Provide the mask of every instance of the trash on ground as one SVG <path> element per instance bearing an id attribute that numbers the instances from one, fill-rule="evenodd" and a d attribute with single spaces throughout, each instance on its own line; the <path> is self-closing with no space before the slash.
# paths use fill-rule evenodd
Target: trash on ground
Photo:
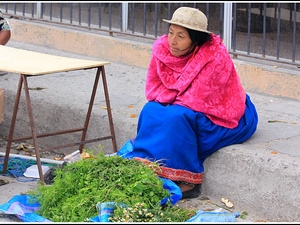
<path id="1" fill-rule="evenodd" d="M 295 122 L 290 122 L 278 120 L 269 120 L 268 123 L 275 123 L 276 122 L 285 123 L 298 124 Z"/>
<path id="2" fill-rule="evenodd" d="M 81 151 L 77 150 L 76 151 L 64 157 L 64 161 L 70 163 L 75 161 L 79 159 L 80 159 L 80 152 Z"/>
<path id="3" fill-rule="evenodd" d="M 28 167 L 25 172 L 24 175 L 25 177 L 34 178 L 40 178 L 38 169 L 37 165 L 33 165 L 29 167 Z M 42 164 L 41 168 L 42 166 L 42 173 L 44 174 L 51 168 L 48 166 L 43 166 Z"/>
<path id="4" fill-rule="evenodd" d="M 204 200 L 202 201 L 210 203 L 216 206 L 224 209 L 228 211 L 232 212 L 232 209 L 231 208 L 219 205 L 209 200 Z"/>
<path id="5" fill-rule="evenodd" d="M 0 186 L 4 185 L 9 183 L 9 181 L 4 179 L 0 179 Z"/>
<path id="6" fill-rule="evenodd" d="M 232 208 L 233 207 L 233 203 L 227 199 L 223 198 L 220 200 L 227 206 L 225 207 Z"/>
<path id="7" fill-rule="evenodd" d="M 30 149 L 34 149 L 34 146 L 26 143 L 24 144 L 22 144 L 16 147 L 18 148 L 15 149 L 19 150 L 23 150 L 27 152 L 31 151 L 30 150 Z"/>
<path id="8" fill-rule="evenodd" d="M 29 151 L 25 145 L 19 145 L 17 148 L 17 150 L 20 150 Z"/>

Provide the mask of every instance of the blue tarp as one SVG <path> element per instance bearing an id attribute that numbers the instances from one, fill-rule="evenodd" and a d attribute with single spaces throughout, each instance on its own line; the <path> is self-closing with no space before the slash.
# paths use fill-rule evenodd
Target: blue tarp
<path id="1" fill-rule="evenodd" d="M 3 203 L 5 204 L 0 205 L 0 211 L 6 214 L 13 214 L 17 216 L 20 219 L 25 222 L 51 222 L 51 221 L 35 213 L 39 208 L 40 205 L 39 202 L 31 203 L 29 198 L 32 196 L 26 195 L 16 195 L 7 203 Z"/>
<path id="2" fill-rule="evenodd" d="M 25 222 L 53 222 L 35 213 L 38 209 L 40 205 L 39 202 L 31 203 L 29 199 L 32 196 L 26 195 L 16 195 L 7 203 L 0 205 L 0 211 L 6 214 L 13 214 Z M 235 215 L 227 212 L 206 212 L 199 210 L 195 216 L 185 222 L 235 222 Z M 108 202 L 104 203 L 99 203 L 97 206 L 99 210 L 99 215 L 95 217 L 89 219 L 89 221 L 94 222 L 109 222 L 108 219 L 113 213 L 114 209 L 116 209 L 116 203 L 112 202 Z"/>
<path id="3" fill-rule="evenodd" d="M 227 212 L 208 212 L 200 210 L 198 210 L 196 215 L 184 222 L 235 222 L 235 215 Z"/>

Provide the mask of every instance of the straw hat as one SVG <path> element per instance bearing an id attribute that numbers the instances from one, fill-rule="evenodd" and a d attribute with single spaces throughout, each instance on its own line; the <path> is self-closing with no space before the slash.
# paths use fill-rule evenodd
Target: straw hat
<path id="1" fill-rule="evenodd" d="M 208 23 L 207 22 L 207 18 L 204 13 L 197 9 L 189 7 L 180 7 L 174 12 L 171 20 L 170 20 L 163 19 L 163 21 L 168 22 L 168 23 L 177 25 L 194 30 L 209 33 L 213 33 L 207 30 L 207 28 Z"/>

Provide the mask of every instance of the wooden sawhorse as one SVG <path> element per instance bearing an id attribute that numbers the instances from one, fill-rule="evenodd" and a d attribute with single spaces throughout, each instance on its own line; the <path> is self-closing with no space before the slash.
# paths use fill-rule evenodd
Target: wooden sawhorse
<path id="1" fill-rule="evenodd" d="M 20 74 L 19 82 L 13 113 L 8 140 L 2 174 L 6 173 L 12 141 L 18 141 L 32 139 L 35 151 L 40 180 L 44 183 L 44 178 L 40 158 L 40 152 L 46 151 L 79 145 L 80 154 L 85 143 L 89 143 L 108 139 L 112 139 L 113 148 L 114 152 L 117 152 L 117 148 L 113 122 L 107 84 L 104 65 L 109 64 L 108 62 L 103 62 L 87 60 L 83 60 L 57 56 L 40 53 L 3 46 L 0 46 L 1 55 L 6 56 L 0 59 L 0 70 L 16 73 Z M 27 77 L 34 76 L 39 76 L 52 73 L 72 71 L 73 70 L 90 69 L 93 68 L 97 68 L 97 72 L 87 113 L 84 126 L 82 127 L 71 129 L 58 131 L 51 133 L 36 134 L 36 131 L 27 81 Z M 100 76 L 100 73 L 102 76 L 103 85 L 107 109 L 111 135 L 94 139 L 85 140 L 90 118 L 95 97 Z M 26 136 L 17 138 L 13 138 L 14 130 L 23 83 L 25 92 L 31 130 L 31 136 Z M 75 132 L 82 132 L 81 141 L 59 146 L 56 146 L 39 150 L 37 138 L 46 137 Z"/>

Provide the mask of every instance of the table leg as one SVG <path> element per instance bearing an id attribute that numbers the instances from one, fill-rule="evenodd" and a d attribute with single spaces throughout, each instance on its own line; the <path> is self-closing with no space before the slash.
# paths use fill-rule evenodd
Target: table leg
<path id="1" fill-rule="evenodd" d="M 103 65 L 102 70 L 102 77 L 104 89 L 105 96 L 107 109 L 109 122 L 110 128 L 112 139 L 113 148 L 115 153 L 117 152 L 117 146 L 116 141 L 114 128 L 112 116 L 110 102 L 109 97 L 107 84 L 105 72 L 104 67 Z"/>
<path id="2" fill-rule="evenodd" d="M 23 81 L 23 77 L 21 74 L 20 77 L 17 92 L 14 108 L 13 113 L 10 129 L 6 151 L 5 158 L 4 162 L 3 169 L 2 173 L 5 174 L 7 169 L 9 157 L 13 135 L 16 119 L 18 108 L 18 104 L 19 106 L 21 92 Z"/>
<path id="3" fill-rule="evenodd" d="M 117 148 L 115 135 L 113 123 L 111 110 L 109 97 L 108 92 L 107 84 L 105 75 L 104 66 L 100 66 L 102 67 L 98 67 L 95 80 L 93 89 L 91 97 L 87 114 L 83 132 L 82 135 L 81 142 L 85 141 L 87 131 L 91 113 L 96 93 L 100 75 L 100 73 L 102 74 L 104 91 L 107 109 L 110 128 L 112 139 L 113 146 L 114 152 L 117 152 Z M 79 147 L 80 153 L 82 153 L 83 145 L 82 143 Z"/>
<path id="4" fill-rule="evenodd" d="M 99 80 L 100 74 L 100 68 L 102 67 L 98 67 L 94 83 L 94 88 L 93 86 L 92 94 L 91 96 L 89 105 L 84 126 L 84 129 L 82 134 L 81 141 L 85 141 L 87 131 L 91 114 L 92 109 L 96 93 Z M 80 153 L 82 153 L 83 145 L 82 143 L 79 147 Z"/>
<path id="5" fill-rule="evenodd" d="M 40 181 L 44 182 L 44 178 L 40 159 L 40 155 L 38 146 L 37 137 L 36 131 L 34 123 L 32 110 L 31 103 L 30 99 L 28 86 L 27 79 L 26 75 L 21 75 L 23 76 L 25 93 L 26 97 L 28 111 L 30 123 L 32 135 L 33 143 L 35 150 L 37 164 L 39 173 Z"/>

